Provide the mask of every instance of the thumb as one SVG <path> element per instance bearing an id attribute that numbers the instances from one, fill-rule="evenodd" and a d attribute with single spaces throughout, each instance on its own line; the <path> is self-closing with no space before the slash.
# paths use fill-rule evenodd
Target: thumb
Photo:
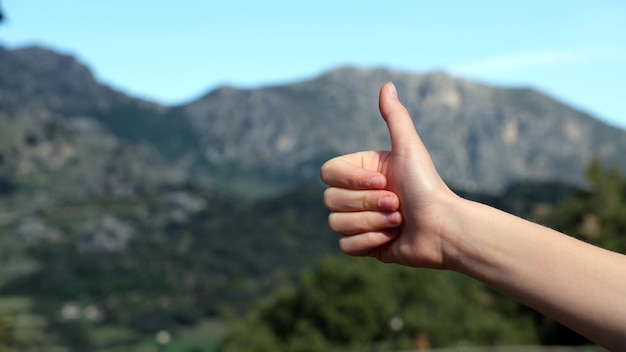
<path id="1" fill-rule="evenodd" d="M 388 126 L 391 142 L 391 154 L 394 160 L 394 172 L 402 174 L 401 178 L 410 177 L 412 175 L 417 178 L 411 180 L 405 179 L 396 181 L 400 183 L 409 182 L 413 182 L 413 185 L 418 184 L 425 186 L 446 185 L 441 179 L 426 148 L 422 142 L 416 130 L 408 111 L 401 103 L 398 98 L 395 86 L 390 81 L 382 86 L 379 99 L 379 107 L 383 118 Z"/>
<path id="2" fill-rule="evenodd" d="M 398 98 L 395 86 L 392 82 L 387 82 L 381 88 L 379 98 L 379 108 L 382 116 L 388 127 L 392 148 L 392 153 L 399 156 L 408 156 L 406 157 L 417 156 L 415 153 L 421 154 L 427 153 L 417 133 L 412 120 L 407 110 L 401 103 Z"/>

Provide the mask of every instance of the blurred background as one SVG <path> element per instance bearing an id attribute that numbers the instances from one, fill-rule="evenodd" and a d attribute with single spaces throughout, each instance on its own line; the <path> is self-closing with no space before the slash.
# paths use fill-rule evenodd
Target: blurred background
<path id="1" fill-rule="evenodd" d="M 361 1 L 329 2 L 108 1 L 88 4 L 74 0 L 3 0 L 0 9 L 0 351 L 381 351 L 462 348 L 466 350 L 541 351 L 562 345 L 561 351 L 595 350 L 584 338 L 489 288 L 453 273 L 399 268 L 339 254 L 336 236 L 328 231 L 318 167 L 330 157 L 359 150 L 388 148 L 387 131 L 377 112 L 378 87 L 388 80 L 394 81 L 443 177 L 457 192 L 610 249 L 626 252 L 626 20 L 626 3 L 615 0 L 506 3 L 494 1 L 385 2 Z"/>

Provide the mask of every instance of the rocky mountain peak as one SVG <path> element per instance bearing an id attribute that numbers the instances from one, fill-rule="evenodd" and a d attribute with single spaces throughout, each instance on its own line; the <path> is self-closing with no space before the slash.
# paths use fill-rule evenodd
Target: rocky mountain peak
<path id="1" fill-rule="evenodd" d="M 0 48 L 0 102 L 17 109 L 32 108 L 45 108 L 63 112 L 98 111 L 109 109 L 117 105 L 128 103 L 130 99 L 125 95 L 106 86 L 97 81 L 90 69 L 72 55 L 59 53 L 39 46 L 31 46 L 12 50 Z"/>
<path id="2" fill-rule="evenodd" d="M 163 160 L 195 170 L 194 175 L 206 175 L 215 183 L 236 191 L 268 188 L 283 189 L 299 182 L 318 179 L 319 166 L 330 157 L 360 150 L 389 149 L 388 132 L 378 112 L 378 90 L 384 82 L 392 80 L 443 177 L 455 187 L 485 192 L 496 192 L 519 180 L 554 181 L 583 184 L 585 167 L 593 157 L 626 165 L 626 132 L 609 126 L 538 91 L 522 88 L 497 88 L 453 77 L 443 72 L 416 74 L 379 68 L 373 69 L 342 67 L 299 82 L 256 89 L 219 88 L 190 103 L 174 107 L 163 107 L 127 96 L 99 83 L 88 68 L 73 57 L 37 47 L 13 50 L 0 49 L 0 109 L 4 106 L 28 110 L 18 116 L 32 115 L 34 111 L 48 111 L 60 125 L 65 124 L 56 117 L 91 119 L 123 144 L 133 143 L 131 150 L 146 150 L 142 155 L 164 155 Z M 28 161 L 46 153 L 32 147 L 29 153 L 19 153 Z M 64 150 L 78 150 L 68 144 Z M 5 160 L 13 160 L 4 152 Z"/>
<path id="3" fill-rule="evenodd" d="M 594 157 L 617 161 L 626 166 L 626 157 L 615 150 L 626 150 L 626 132 L 606 125 L 539 92 L 523 88 L 497 88 L 453 77 L 440 71 L 430 74 L 412 74 L 382 69 L 364 69 L 344 67 L 303 82 L 254 90 L 219 89 L 180 109 L 198 135 L 207 160 L 221 168 L 243 170 L 271 170 L 278 174 L 309 178 L 317 177 L 317 168 L 327 157 L 359 150 L 389 149 L 388 135 L 377 108 L 378 89 L 385 81 L 393 81 L 444 178 L 457 187 L 480 191 L 497 192 L 512 182 L 523 180 L 557 180 L 578 184 L 584 184 L 583 168 Z"/>

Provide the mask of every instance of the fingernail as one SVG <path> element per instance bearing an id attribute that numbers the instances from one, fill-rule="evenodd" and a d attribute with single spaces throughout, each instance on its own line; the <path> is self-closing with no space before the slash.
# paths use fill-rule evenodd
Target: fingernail
<path id="1" fill-rule="evenodd" d="M 393 82 L 389 82 L 388 87 L 388 91 L 391 97 L 397 98 L 397 90 Z"/>
<path id="2" fill-rule="evenodd" d="M 379 206 L 381 209 L 390 210 L 396 210 L 395 201 L 393 197 L 389 196 L 386 196 L 379 200 Z"/>
<path id="3" fill-rule="evenodd" d="M 375 175 L 377 176 L 372 177 L 367 181 L 367 185 L 370 187 L 377 188 L 381 188 L 385 186 L 386 184 L 386 180 L 380 176 L 379 175 Z"/>
<path id="4" fill-rule="evenodd" d="M 387 224 L 388 225 L 392 226 L 396 226 L 400 224 L 401 222 L 400 212 L 394 212 L 385 215 L 385 221 Z"/>

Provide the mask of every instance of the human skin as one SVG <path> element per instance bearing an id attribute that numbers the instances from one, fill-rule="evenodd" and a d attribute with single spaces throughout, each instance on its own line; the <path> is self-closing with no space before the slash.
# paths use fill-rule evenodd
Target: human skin
<path id="1" fill-rule="evenodd" d="M 374 257 L 381 261 L 415 267 L 453 270 L 480 280 L 565 325 L 611 351 L 626 350 L 626 256 L 596 247 L 550 229 L 482 204 L 463 199 L 452 192 L 442 180 L 416 130 L 408 112 L 398 99 L 393 83 L 387 83 L 381 87 L 379 99 L 380 112 L 387 125 L 391 141 L 391 151 L 365 151 L 333 158 L 321 167 L 321 179 L 329 186 L 324 193 L 324 203 L 330 211 L 329 227 L 340 236 L 339 247 L 349 255 Z"/>

